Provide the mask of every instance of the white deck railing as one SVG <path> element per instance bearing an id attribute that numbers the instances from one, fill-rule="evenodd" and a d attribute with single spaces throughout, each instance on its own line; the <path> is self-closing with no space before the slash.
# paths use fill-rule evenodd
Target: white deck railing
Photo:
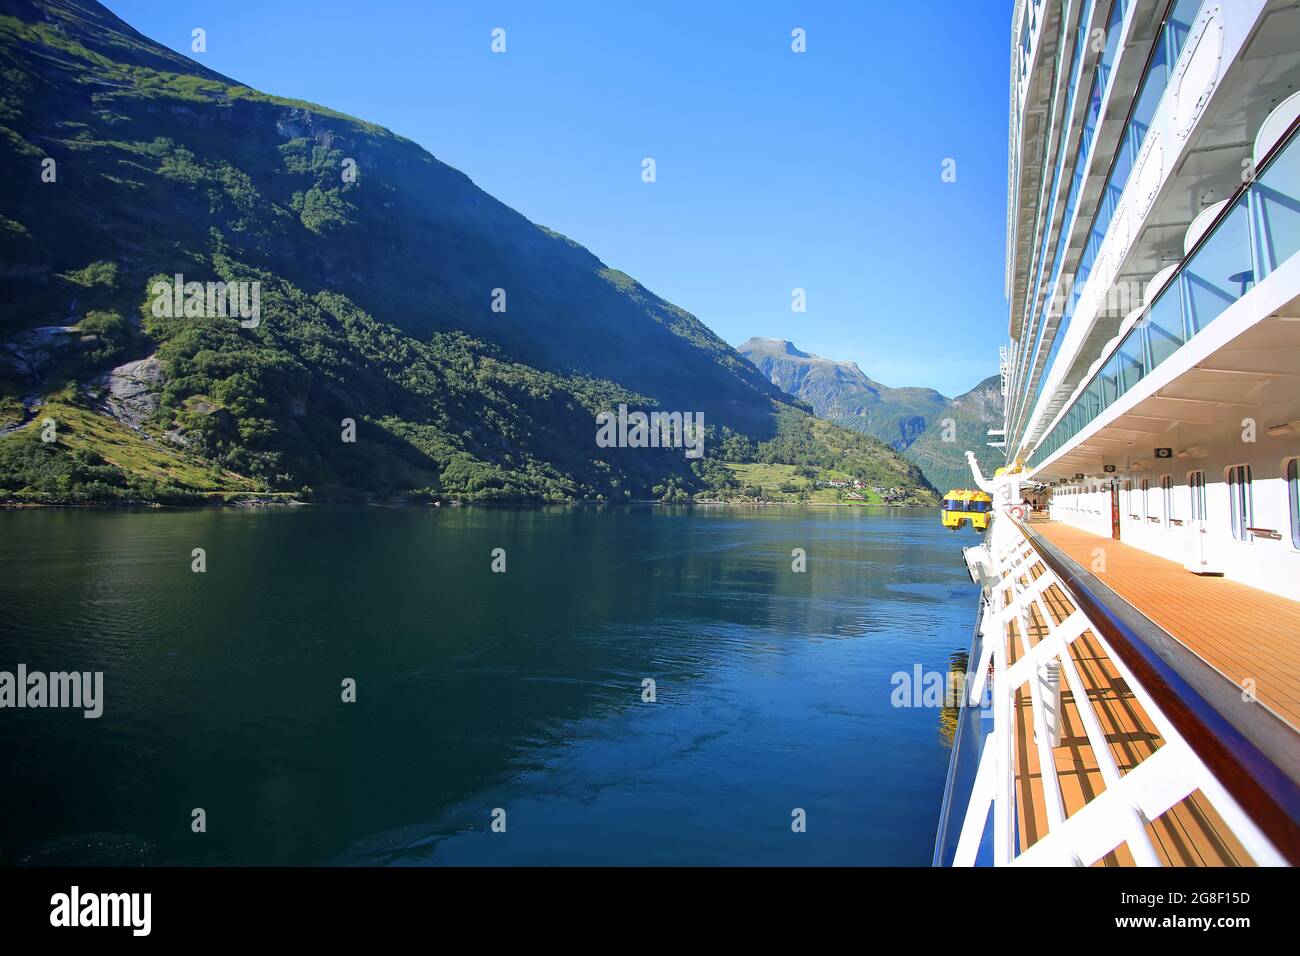
<path id="1" fill-rule="evenodd" d="M 991 811 L 993 815 L 993 861 L 995 865 L 1090 865 L 1124 844 L 1139 865 L 1161 865 L 1146 825 L 1198 790 L 1203 794 L 1257 865 L 1286 865 L 1285 859 L 1202 761 L 1086 615 L 1070 589 L 1039 556 L 1011 513 L 996 512 L 984 545 L 966 550 L 968 566 L 987 592 L 978 659 L 970 662 L 967 705 L 976 706 L 984 695 L 991 664 L 993 727 L 984 744 L 953 861 L 956 866 L 974 865 Z M 1122 775 L 1069 648 L 1086 630 L 1109 658 L 1162 739 L 1158 750 Z M 1060 742 L 1061 692 L 1069 689 L 1106 789 L 1068 816 L 1052 746 Z M 1018 852 L 1015 748 L 1017 731 L 1016 692 L 1027 683 L 1031 705 L 1033 744 L 1037 751 L 1048 831 L 1023 852 Z M 1055 624 L 1044 595 L 1054 583 L 1077 610 Z M 1009 664 L 1007 624 L 1016 622 L 1017 660 Z M 1038 609 L 1034 626 L 1045 633 L 1038 643 L 1030 646 L 1031 611 Z M 1030 569 L 1040 563 L 1043 572 L 1035 578 Z"/>

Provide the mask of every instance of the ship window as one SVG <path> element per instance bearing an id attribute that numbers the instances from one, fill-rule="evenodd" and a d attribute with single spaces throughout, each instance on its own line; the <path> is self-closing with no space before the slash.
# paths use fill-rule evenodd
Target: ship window
<path id="1" fill-rule="evenodd" d="M 1203 471 L 1193 471 L 1188 474 L 1188 481 L 1190 504 L 1190 516 L 1192 520 L 1206 520 L 1206 503 L 1205 476 Z"/>
<path id="2" fill-rule="evenodd" d="M 1249 530 L 1253 523 L 1252 473 L 1250 465 L 1238 465 L 1228 469 L 1227 478 L 1232 534 L 1238 541 L 1252 541 L 1252 536 Z"/>
<path id="3" fill-rule="evenodd" d="M 1286 486 L 1289 504 L 1291 534 L 1292 546 L 1300 550 L 1300 459 L 1292 458 L 1286 464 Z"/>
<path id="4" fill-rule="evenodd" d="M 1160 480 L 1160 486 L 1162 491 L 1163 507 L 1163 519 L 1166 526 L 1170 525 L 1175 519 L 1175 505 L 1173 492 L 1172 475 L 1163 475 Z"/>

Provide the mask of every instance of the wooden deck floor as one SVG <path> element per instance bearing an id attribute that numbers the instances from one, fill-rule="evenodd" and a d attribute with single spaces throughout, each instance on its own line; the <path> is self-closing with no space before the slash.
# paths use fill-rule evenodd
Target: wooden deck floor
<path id="1" fill-rule="evenodd" d="M 1093 568 L 1094 548 L 1104 548 L 1105 572 L 1095 572 L 1099 580 L 1238 686 L 1251 679 L 1259 702 L 1300 731 L 1300 603 L 1224 578 L 1192 574 L 1179 564 L 1125 544 L 1057 522 L 1035 522 L 1033 529 L 1087 570 Z"/>
<path id="2" fill-rule="evenodd" d="M 1096 713 L 1121 776 L 1133 769 L 1164 744 L 1157 730 L 1091 632 L 1086 632 L 1070 645 L 1069 652 L 1085 686 L 1087 705 Z M 1203 795 L 1197 791 L 1145 827 L 1161 863 L 1172 866 L 1224 866 L 1249 865 L 1253 862 Z M 1017 692 L 1014 756 L 1019 848 L 1022 853 L 1047 833 L 1049 825 L 1027 684 Z M 1075 696 L 1067 690 L 1062 693 L 1062 730 L 1060 746 L 1051 749 L 1067 818 L 1107 789 L 1085 731 Z M 1029 612 L 1026 633 L 1022 638 L 1015 620 L 1008 622 L 1005 636 L 1009 664 L 1014 662 L 1047 635 L 1047 623 L 1035 606 Z M 1044 603 L 1053 623 L 1059 623 L 1075 609 L 1067 596 L 1054 584 L 1044 593 Z M 1097 867 L 1133 865 L 1134 859 L 1125 843 L 1096 863 Z M 1029 567 L 1029 575 L 1037 579 L 1045 570 L 1040 560 Z"/>

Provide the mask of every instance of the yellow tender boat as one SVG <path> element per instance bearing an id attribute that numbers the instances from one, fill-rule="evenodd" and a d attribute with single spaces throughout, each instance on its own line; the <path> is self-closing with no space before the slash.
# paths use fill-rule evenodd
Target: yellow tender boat
<path id="1" fill-rule="evenodd" d="M 987 529 L 991 515 L 992 505 L 991 496 L 980 490 L 956 489 L 948 492 L 943 498 L 941 518 L 943 526 L 952 531 L 958 530 L 964 523 L 969 522 L 973 530 L 982 531 Z"/>

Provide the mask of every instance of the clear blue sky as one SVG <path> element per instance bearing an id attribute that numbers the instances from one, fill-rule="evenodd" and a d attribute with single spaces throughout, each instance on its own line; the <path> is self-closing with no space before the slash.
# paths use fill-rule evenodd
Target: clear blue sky
<path id="1" fill-rule="evenodd" d="M 110 8 L 142 33 L 256 89 L 319 103 L 388 127 L 414 140 L 530 219 L 566 234 L 660 295 L 692 312 L 733 345 L 753 335 L 790 339 L 806 350 L 856 363 L 886 385 L 928 385 L 953 396 L 995 371 L 1007 324 L 1003 289 L 1010 0 L 845 0 L 837 3 L 573 0 L 465 3 L 424 0 L 168 0 L 107 0 Z M 207 30 L 207 53 L 190 53 L 192 28 Z M 807 53 L 791 53 L 791 29 L 807 30 Z M 807 313 L 790 311 L 793 287 L 807 289 Z M 494 27 L 506 29 L 507 53 L 489 51 Z M 657 162 L 657 183 L 641 182 L 642 158 Z M 946 158 L 956 160 L 956 182 L 940 179 Z"/>

